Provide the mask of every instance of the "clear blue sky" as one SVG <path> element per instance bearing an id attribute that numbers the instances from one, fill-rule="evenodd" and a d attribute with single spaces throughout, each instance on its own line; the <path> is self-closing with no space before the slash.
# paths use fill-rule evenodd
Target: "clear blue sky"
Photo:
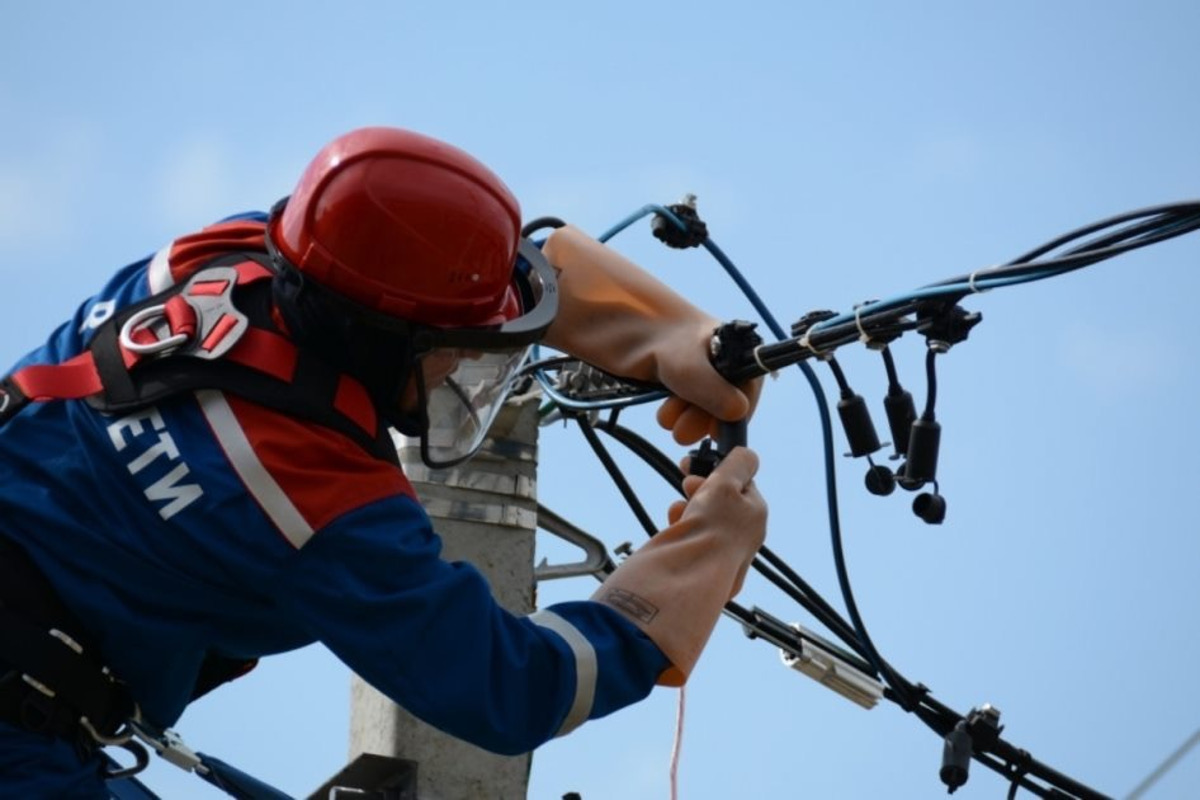
<path id="1" fill-rule="evenodd" d="M 1200 6 L 1193 2 L 825 3 L 242 3 L 5 3 L 0 39 L 0 264 L 5 364 L 33 346 L 112 271 L 180 234 L 235 211 L 266 207 L 290 190 L 307 159 L 330 137 L 361 124 L 405 125 L 454 142 L 495 167 L 521 199 L 527 217 L 555 213 L 597 234 L 639 206 L 696 193 L 713 235 L 786 323 L 815 307 L 839 309 L 1008 259 L 1066 230 L 1130 208 L 1200 196 L 1200 117 L 1197 112 Z M 985 322 L 941 362 L 938 415 L 944 429 L 939 477 L 950 508 L 944 526 L 926 527 L 908 512 L 909 494 L 875 499 L 860 488 L 864 464 L 838 459 L 847 556 L 861 611 L 885 657 L 960 712 L 987 701 L 1001 708 L 1008 738 L 1047 763 L 1119 797 L 1200 726 L 1200 683 L 1196 679 L 1200 548 L 1195 303 L 1200 294 L 1200 236 L 1193 235 L 1056 280 L 973 298 Z M 775 652 L 723 623 L 690 687 L 680 784 L 683 797 L 927 798 L 939 796 L 940 740 L 890 703 L 867 713 L 782 667 Z M 187 741 L 298 795 L 308 794 L 346 761 L 349 674 L 324 651 L 312 648 L 267 662 L 253 675 L 191 708 L 178 727 Z M 822 497 L 817 413 L 798 372 L 771 383 L 751 430 L 771 511 L 769 542 L 831 600 L 838 601 Z M 537 752 L 529 797 L 554 799 L 573 789 L 587 800 L 666 797 L 675 694 L 668 690 Z M 542 500 L 612 544 L 641 535 L 608 487 L 574 432 L 544 430 Z M 752 313 L 712 262 L 661 248 L 640 226 L 613 243 L 713 313 L 729 318 Z M 849 348 L 841 361 L 853 384 L 878 407 L 885 380 L 877 357 Z M 161 764 L 146 779 L 166 797 L 219 797 L 202 782 Z M 1200 793 L 1200 753 L 1192 753 L 1148 797 L 1193 797 Z M 754 579 L 742 600 L 804 623 L 804 614 Z M 922 399 L 921 340 L 897 344 L 904 382 Z M 1003 798 L 1007 785 L 978 765 L 957 798 Z M 542 588 L 545 600 L 586 595 L 593 586 L 584 579 Z M 669 498 L 656 487 L 647 501 L 662 513 Z"/>

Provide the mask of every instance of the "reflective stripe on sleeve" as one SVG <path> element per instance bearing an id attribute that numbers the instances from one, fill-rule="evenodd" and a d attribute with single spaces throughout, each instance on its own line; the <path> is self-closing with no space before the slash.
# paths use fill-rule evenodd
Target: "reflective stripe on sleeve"
<path id="1" fill-rule="evenodd" d="M 557 614 L 547 610 L 541 610 L 529 615 L 528 619 L 538 625 L 556 633 L 566 642 L 574 655 L 576 668 L 576 688 L 574 700 L 556 736 L 566 735 L 587 720 L 593 707 L 598 671 L 595 649 L 585 636 L 572 624 Z"/>

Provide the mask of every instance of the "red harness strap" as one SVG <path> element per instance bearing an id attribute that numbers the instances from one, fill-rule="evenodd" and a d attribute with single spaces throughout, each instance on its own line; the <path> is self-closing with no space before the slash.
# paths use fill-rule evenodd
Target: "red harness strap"
<path id="1" fill-rule="evenodd" d="M 217 267 L 200 270 L 172 296 L 143 308 L 125 319 L 119 339 L 122 360 L 127 370 L 148 359 L 173 354 L 213 358 L 232 350 L 238 339 L 229 339 L 230 334 L 246 332 L 248 325 L 247 318 L 232 305 L 232 288 L 271 277 L 271 271 L 255 261 L 244 261 L 233 267 Z M 64 362 L 54 365 L 30 365 L 12 374 L 10 380 L 31 401 L 39 402 L 58 399 L 76 399 L 93 395 L 105 389 L 90 349 Z M 290 379 L 290 372 L 271 363 L 270 359 L 282 357 L 286 363 L 289 359 L 287 348 L 277 345 L 270 348 L 257 348 L 256 355 L 266 357 L 267 361 L 255 363 L 253 358 L 236 360 L 285 380 Z M 295 346 L 287 342 L 291 350 L 290 363 L 295 366 Z M 197 339 L 198 330 L 204 337 Z"/>
<path id="2" fill-rule="evenodd" d="M 96 394 L 104 389 L 90 351 L 86 351 L 62 363 L 55 365 L 30 365 L 11 375 L 10 379 L 29 401 L 39 402 L 57 399 L 74 399 Z"/>

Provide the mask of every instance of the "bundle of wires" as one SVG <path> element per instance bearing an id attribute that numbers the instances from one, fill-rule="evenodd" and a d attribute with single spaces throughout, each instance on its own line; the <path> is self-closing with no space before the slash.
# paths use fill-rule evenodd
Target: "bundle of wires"
<path id="1" fill-rule="evenodd" d="M 853 667 L 885 682 L 885 697 L 919 718 L 950 745 L 955 737 L 971 736 L 970 757 L 1010 780 L 1010 799 L 1020 787 L 1042 797 L 1102 798 L 1106 796 L 1047 766 L 999 736 L 999 729 L 981 731 L 974 713 L 965 717 L 934 699 L 924 686 L 909 681 L 881 657 L 869 636 L 855 602 L 844 557 L 835 476 L 833 430 L 828 404 L 816 374 L 805 361 L 829 354 L 843 345 L 871 339 L 886 340 L 931 325 L 931 309 L 950 309 L 968 295 L 1054 277 L 1200 228 L 1200 201 L 1186 201 L 1127 212 L 1072 231 L 1003 264 L 937 282 L 902 295 L 861 305 L 851 312 L 830 315 L 790 338 L 736 266 L 706 234 L 700 243 L 726 270 L 778 341 L 758 346 L 739 372 L 725 376 L 735 382 L 795 365 L 803 372 L 813 392 L 822 426 L 827 507 L 834 561 L 848 621 L 781 558 L 764 546 L 753 563 L 754 569 L 813 616 L 852 652 L 846 656 Z M 555 414 L 574 419 L 649 536 L 655 534 L 655 524 L 595 432 L 602 431 L 639 456 L 681 493 L 683 476 L 671 460 L 643 438 L 617 422 L 620 410 L 666 396 L 663 388 L 634 384 L 597 372 L 579 381 L 580 369 L 595 370 L 566 358 L 535 361 L 529 369 L 541 384 L 548 401 L 542 411 L 544 419 Z M 761 613 L 730 602 L 725 613 L 740 622 L 748 634 L 780 645 L 779 633 Z M 646 205 L 598 238 L 605 242 L 649 214 L 685 230 L 688 225 L 669 207 Z M 599 419 L 600 411 L 609 411 L 607 419 Z"/>

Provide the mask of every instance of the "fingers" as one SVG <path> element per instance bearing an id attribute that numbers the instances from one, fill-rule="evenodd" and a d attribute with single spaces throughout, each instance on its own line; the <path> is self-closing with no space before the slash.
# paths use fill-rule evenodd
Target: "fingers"
<path id="1" fill-rule="evenodd" d="M 660 405 L 656 417 L 660 426 L 671 431 L 673 439 L 679 444 L 684 445 L 694 444 L 707 436 L 714 436 L 717 424 L 716 420 L 708 413 L 676 396 L 671 396 Z"/>
<path id="2" fill-rule="evenodd" d="M 656 419 L 660 426 L 666 429 L 672 429 L 680 417 L 690 404 L 686 401 L 675 395 L 670 395 L 660 406 L 656 413 Z"/>
<path id="3" fill-rule="evenodd" d="M 748 448 L 739 446 L 734 448 L 722 459 L 709 477 L 711 479 L 716 478 L 729 481 L 743 491 L 752 488 L 753 479 L 757 472 L 759 465 L 759 460 L 757 454 Z"/>
<path id="4" fill-rule="evenodd" d="M 762 379 L 749 380 L 736 389 L 721 378 L 721 391 L 732 392 L 733 402 L 724 406 L 729 415 L 714 414 L 712 408 L 707 408 L 674 395 L 667 398 L 659 407 L 656 418 L 660 426 L 671 431 L 673 439 L 681 445 L 691 445 L 706 437 L 715 435 L 718 419 L 732 421 L 742 419 L 752 413 L 762 389 Z"/>
<path id="5" fill-rule="evenodd" d="M 735 448 L 721 460 L 708 478 L 689 474 L 684 478 L 682 486 L 685 496 L 690 500 L 700 488 L 708 483 L 729 484 L 740 493 L 758 492 L 752 481 L 759 467 L 759 460 L 757 454 L 748 448 L 739 446 Z M 680 467 L 683 472 L 688 473 L 690 466 L 691 457 L 686 457 L 680 461 Z"/>
<path id="6" fill-rule="evenodd" d="M 693 475 L 686 475 L 682 483 L 682 490 L 686 499 L 673 502 L 667 510 L 668 524 L 674 525 L 680 519 L 690 500 L 705 482 L 705 477 Z M 690 458 L 685 457 L 680 463 L 681 468 L 685 473 L 689 470 Z"/>
<path id="7" fill-rule="evenodd" d="M 705 413 L 723 421 L 736 421 L 745 417 L 751 409 L 750 399 L 740 389 L 727 381 L 708 364 L 701 366 L 697 365 L 680 375 L 663 374 L 662 381 L 675 395 L 685 397 L 688 402 Z"/>
<path id="8" fill-rule="evenodd" d="M 690 406 L 681 413 L 672 430 L 672 437 L 680 445 L 691 445 L 708 436 L 714 436 L 716 432 L 717 422 L 710 414 L 695 406 Z"/>

